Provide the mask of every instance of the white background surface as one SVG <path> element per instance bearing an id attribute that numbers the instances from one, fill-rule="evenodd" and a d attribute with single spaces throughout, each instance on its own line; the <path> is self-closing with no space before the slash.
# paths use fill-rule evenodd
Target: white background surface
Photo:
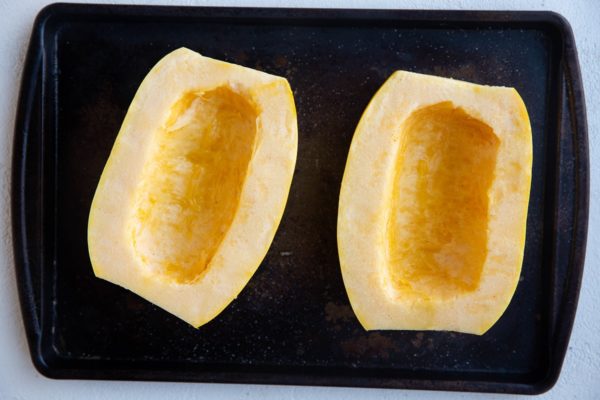
<path id="1" fill-rule="evenodd" d="M 35 399 L 112 399 L 145 399 L 228 399 L 232 398 L 255 399 L 404 399 L 408 398 L 431 399 L 506 399 L 511 396 L 417 391 L 244 385 L 84 381 L 56 381 L 45 378 L 36 372 L 30 360 L 18 304 L 12 257 L 9 202 L 10 184 L 10 169 L 16 101 L 25 53 L 34 17 L 48 1 L 20 1 L 0 0 L 0 306 L 0 400 Z M 586 93 L 589 129 L 591 170 L 590 219 L 586 265 L 576 321 L 561 376 L 556 386 L 544 395 L 543 399 L 600 399 L 600 253 L 598 242 L 600 234 L 600 210 L 598 178 L 600 171 L 600 140 L 597 135 L 600 125 L 600 1 L 562 1 L 558 0 L 504 1 L 465 0 L 459 1 L 401 1 L 383 0 L 371 1 L 275 0 L 169 1 L 143 2 L 153 4 L 213 5 L 363 8 L 416 8 L 553 10 L 561 13 L 570 21 L 575 35 Z"/>

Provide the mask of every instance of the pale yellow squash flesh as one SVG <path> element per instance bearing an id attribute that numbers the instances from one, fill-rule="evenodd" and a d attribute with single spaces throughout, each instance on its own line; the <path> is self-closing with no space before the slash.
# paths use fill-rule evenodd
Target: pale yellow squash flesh
<path id="1" fill-rule="evenodd" d="M 88 229 L 88 244 L 95 275 L 125 287 L 197 327 L 213 319 L 238 295 L 261 263 L 271 243 L 283 213 L 295 165 L 297 149 L 297 124 L 293 97 L 286 79 L 205 57 L 183 47 L 167 55 L 151 70 L 139 88 L 126 116 L 102 175 L 91 208 Z"/>
<path id="2" fill-rule="evenodd" d="M 374 97 L 364 113 L 354 135 L 341 188 L 338 219 L 338 248 L 343 279 L 353 309 L 364 329 L 425 330 L 447 330 L 478 334 L 483 334 L 500 318 L 513 296 L 520 274 L 523 256 L 532 164 L 531 128 L 525 105 L 513 88 L 483 86 L 444 78 L 399 71 L 390 77 Z"/>

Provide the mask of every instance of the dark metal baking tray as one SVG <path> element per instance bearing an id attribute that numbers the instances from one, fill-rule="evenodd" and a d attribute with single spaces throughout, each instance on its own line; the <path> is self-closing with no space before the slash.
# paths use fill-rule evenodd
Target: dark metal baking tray
<path id="1" fill-rule="evenodd" d="M 541 393 L 556 383 L 574 319 L 584 259 L 587 226 L 589 174 L 587 134 L 583 91 L 573 36 L 568 23 L 557 14 L 545 12 L 500 12 L 207 8 L 56 4 L 42 10 L 35 21 L 23 76 L 14 141 L 12 204 L 15 261 L 22 311 L 33 362 L 42 374 L 54 378 L 123 379 L 351 386 L 529 393 Z M 341 278 L 336 247 L 336 223 L 339 188 L 350 141 L 363 109 L 384 80 L 397 68 L 492 85 L 515 86 L 529 109 L 533 131 L 534 163 L 523 272 L 513 301 L 498 323 L 483 336 L 444 332 L 364 331 L 351 311 Z M 297 165 L 286 212 L 266 259 L 239 297 L 215 320 L 197 330 L 132 293 L 93 276 L 86 244 L 86 225 L 92 197 L 126 110 L 146 72 L 165 54 L 181 45 L 213 57 L 287 77 L 294 91 L 299 120 L 299 148 Z"/>

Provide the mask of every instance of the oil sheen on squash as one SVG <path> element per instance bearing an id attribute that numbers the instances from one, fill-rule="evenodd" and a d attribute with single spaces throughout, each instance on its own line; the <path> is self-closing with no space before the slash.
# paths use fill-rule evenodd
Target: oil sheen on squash
<path id="1" fill-rule="evenodd" d="M 257 110 L 245 97 L 226 87 L 221 87 L 206 93 L 187 93 L 172 107 L 169 117 L 162 131 L 158 133 L 150 158 L 144 168 L 143 178 L 137 189 L 134 211 L 129 225 L 135 254 L 147 272 L 158 274 L 165 279 L 180 283 L 190 283 L 199 278 L 206 269 L 233 221 L 255 143 Z"/>
<path id="2" fill-rule="evenodd" d="M 397 295 L 408 292 L 417 295 L 423 299 L 444 298 L 477 289 L 487 252 L 488 190 L 492 183 L 499 141 L 490 127 L 449 102 L 443 102 L 416 110 L 408 118 L 402 128 L 401 142 L 396 165 L 388 227 L 388 239 L 389 275 Z"/>

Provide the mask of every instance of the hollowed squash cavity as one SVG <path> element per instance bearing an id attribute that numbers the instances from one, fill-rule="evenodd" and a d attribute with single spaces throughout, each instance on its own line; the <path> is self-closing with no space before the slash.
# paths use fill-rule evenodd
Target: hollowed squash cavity
<path id="1" fill-rule="evenodd" d="M 455 108 L 451 102 L 443 102 L 416 110 L 407 118 L 402 127 L 401 141 L 395 167 L 388 231 L 389 271 L 393 286 L 401 294 L 409 290 L 414 296 L 437 297 L 448 297 L 463 291 L 471 291 L 477 288 L 487 253 L 487 234 L 489 206 L 488 194 L 493 178 L 499 141 L 491 128 L 486 124 L 470 116 L 462 108 Z"/>
<path id="2" fill-rule="evenodd" d="M 370 329 L 449 330 L 479 334 L 486 332 L 500 317 L 508 305 L 516 288 L 522 265 L 532 165 L 531 129 L 526 109 L 518 93 L 512 88 L 483 86 L 444 78 L 399 71 L 392 75 L 374 97 L 363 114 L 352 140 L 341 188 L 338 216 L 338 248 L 343 279 L 353 309 L 364 328 Z"/>
<path id="3" fill-rule="evenodd" d="M 241 95 L 226 87 L 222 87 L 203 93 L 187 93 L 172 108 L 165 127 L 158 132 L 151 159 L 154 161 L 145 165 L 137 192 L 131 224 L 131 234 L 134 250 L 144 268 L 165 278 L 181 283 L 191 282 L 198 278 L 207 267 L 228 230 L 237 210 L 242 189 L 255 142 L 257 112 L 254 106 Z"/>

